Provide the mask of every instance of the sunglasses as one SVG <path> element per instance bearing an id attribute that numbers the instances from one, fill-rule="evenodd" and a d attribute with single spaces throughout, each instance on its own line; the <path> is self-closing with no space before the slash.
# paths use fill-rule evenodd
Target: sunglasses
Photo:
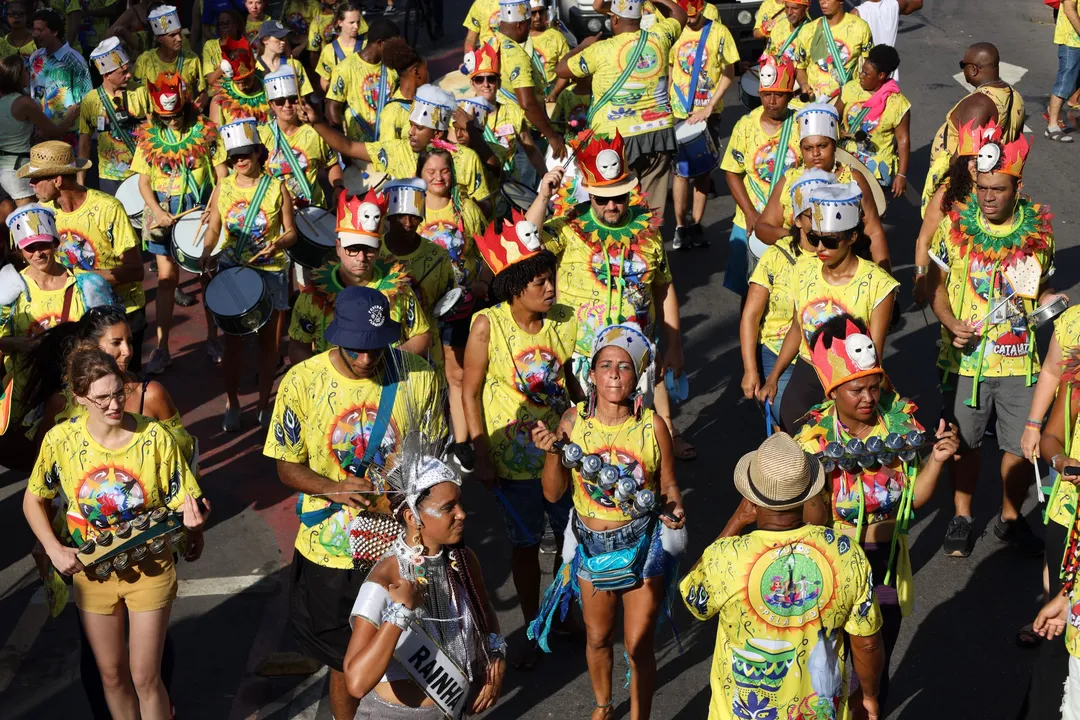
<path id="1" fill-rule="evenodd" d="M 21 249 L 26 253 L 31 254 L 46 252 L 53 252 L 56 247 L 56 243 L 46 241 L 44 242 L 35 242 L 25 246 Z"/>
<path id="2" fill-rule="evenodd" d="M 278 107 L 282 107 L 288 104 L 291 105 L 299 105 L 299 97 L 285 97 L 283 98 L 277 98 L 270 101 L 272 105 Z"/>
<path id="3" fill-rule="evenodd" d="M 977 68 L 982 68 L 978 63 L 963 61 L 962 59 L 959 63 L 959 67 L 962 71 L 969 65 L 973 66 Z"/>
<path id="4" fill-rule="evenodd" d="M 38 177 L 34 177 L 28 178 L 28 183 L 32 186 L 42 182 L 48 182 L 56 180 L 60 175 L 54 175 L 56 176 Z"/>
<path id="5" fill-rule="evenodd" d="M 351 257 L 355 257 L 362 253 L 367 254 L 374 254 L 379 251 L 375 248 L 368 247 L 363 245 L 354 245 L 343 248 L 343 249 L 347 256 Z"/>
<path id="6" fill-rule="evenodd" d="M 811 231 L 807 231 L 806 236 L 807 240 L 810 245 L 815 247 L 820 246 L 828 250 L 834 250 L 838 248 L 840 244 L 846 238 L 841 238 L 828 235 L 819 234 Z"/>
<path id="7" fill-rule="evenodd" d="M 495 85 L 498 80 L 497 76 L 477 76 L 472 79 L 473 84 L 480 85 Z"/>
<path id="8" fill-rule="evenodd" d="M 629 197 L 629 193 L 625 193 L 617 196 L 601 197 L 598 198 L 598 202 L 602 207 L 612 203 L 619 204 L 623 204 L 628 203 Z"/>

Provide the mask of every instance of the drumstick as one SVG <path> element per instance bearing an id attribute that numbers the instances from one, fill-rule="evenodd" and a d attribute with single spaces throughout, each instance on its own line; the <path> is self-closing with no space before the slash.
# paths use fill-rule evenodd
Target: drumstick
<path id="1" fill-rule="evenodd" d="M 570 152 L 568 152 L 567 158 L 562 164 L 562 169 L 565 171 L 573 160 L 576 153 L 576 149 L 572 147 Z M 576 141 L 575 144 L 579 146 L 583 144 L 589 140 L 595 131 L 590 128 L 581 139 Z"/>
<path id="2" fill-rule="evenodd" d="M 173 219 L 176 220 L 180 219 L 197 211 L 200 211 L 204 209 L 202 206 L 196 206 L 188 210 L 182 212 L 173 216 Z"/>

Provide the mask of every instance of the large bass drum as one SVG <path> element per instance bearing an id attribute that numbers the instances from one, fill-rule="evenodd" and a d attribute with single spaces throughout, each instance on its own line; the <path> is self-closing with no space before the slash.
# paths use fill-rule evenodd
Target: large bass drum
<path id="1" fill-rule="evenodd" d="M 322 266 L 333 256 L 336 234 L 336 216 L 323 209 L 309 206 L 297 211 L 295 215 L 295 223 L 298 235 L 297 240 L 286 252 L 293 261 L 305 267 L 314 269 Z"/>
<path id="2" fill-rule="evenodd" d="M 172 232 L 171 255 L 179 266 L 195 274 L 201 274 L 202 270 L 200 262 L 204 249 L 205 235 L 208 228 L 208 223 L 200 223 L 200 213 L 193 213 L 176 221 L 171 228 Z M 217 257 L 223 250 L 225 243 L 225 231 L 223 227 L 217 243 L 210 257 Z"/>
<path id="3" fill-rule="evenodd" d="M 273 302 L 268 288 L 260 273 L 252 268 L 242 267 L 232 267 L 220 271 L 208 284 L 205 294 L 205 305 L 212 315 L 219 329 L 224 333 L 240 336 L 256 333 L 272 318 Z"/>

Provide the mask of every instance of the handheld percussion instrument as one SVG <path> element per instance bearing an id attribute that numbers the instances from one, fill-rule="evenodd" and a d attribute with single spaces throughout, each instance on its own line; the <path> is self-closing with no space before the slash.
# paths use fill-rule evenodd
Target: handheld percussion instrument
<path id="1" fill-rule="evenodd" d="M 639 487 L 634 477 L 622 476 L 617 466 L 605 464 L 599 455 L 592 454 L 586 455 L 581 447 L 575 443 L 556 441 L 551 452 L 560 455 L 562 465 L 568 469 L 577 469 L 584 480 L 593 483 L 626 514 L 634 519 L 649 514 L 656 514 L 676 524 L 680 520 L 660 506 L 659 501 L 654 492 Z"/>
<path id="2" fill-rule="evenodd" d="M 859 467 L 868 469 L 891 464 L 898 456 L 902 462 L 911 462 L 922 449 L 928 447 L 928 442 L 932 439 L 927 432 L 912 431 L 904 435 L 890 433 L 883 439 L 876 436 L 870 438 L 865 442 L 854 437 L 845 444 L 835 441 L 828 444 L 823 452 L 816 454 L 826 473 L 831 472 L 838 467 L 842 470 L 850 472 Z"/>
<path id="3" fill-rule="evenodd" d="M 1028 320 L 1037 325 L 1041 325 L 1052 320 L 1064 312 L 1069 306 L 1069 301 L 1067 297 L 1063 296 L 1059 297 L 1036 308 L 1033 312 L 1028 315 Z"/>
<path id="4" fill-rule="evenodd" d="M 105 579 L 114 571 L 122 571 L 151 554 L 157 555 L 169 552 L 185 535 L 181 513 L 174 513 L 163 507 L 138 515 L 130 521 L 120 522 L 110 530 L 106 530 L 89 539 L 79 547 L 78 558 L 92 576 Z"/>

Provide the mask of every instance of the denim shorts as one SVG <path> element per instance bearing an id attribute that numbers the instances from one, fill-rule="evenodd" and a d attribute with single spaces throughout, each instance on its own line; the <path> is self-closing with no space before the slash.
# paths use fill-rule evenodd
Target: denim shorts
<path id="1" fill-rule="evenodd" d="M 1078 76 L 1080 72 L 1080 49 L 1063 45 L 1058 45 L 1058 68 L 1055 82 L 1052 91 L 1053 95 L 1060 98 L 1069 98 L 1076 88 Z"/>
<path id="2" fill-rule="evenodd" d="M 288 270 L 276 271 L 263 270 L 258 268 L 252 268 L 261 275 L 267 287 L 272 300 L 274 311 L 285 311 L 289 310 L 290 275 Z M 218 268 L 222 270 L 236 266 L 222 259 L 218 264 Z"/>
<path id="3" fill-rule="evenodd" d="M 533 547 L 540 543 L 543 535 L 545 514 L 557 539 L 561 540 L 573 508 L 572 493 L 570 488 L 557 503 L 549 503 L 544 496 L 541 479 L 526 479 L 524 480 L 500 480 L 500 489 L 525 527 L 524 530 L 500 501 L 499 506 L 510 542 L 515 547 Z"/>
<path id="4" fill-rule="evenodd" d="M 455 348 L 463 348 L 467 345 L 471 324 L 471 316 L 444 322 L 438 322 L 439 333 L 441 342 L 444 346 Z"/>
<path id="5" fill-rule="evenodd" d="M 746 296 L 748 289 L 748 281 L 750 274 L 750 268 L 748 244 L 748 238 L 745 228 L 733 225 L 729 239 L 729 255 L 724 277 L 723 286 L 741 296 Z"/>
<path id="6" fill-rule="evenodd" d="M 777 425 L 781 425 L 780 409 L 784 392 L 791 378 L 795 364 L 799 359 L 795 359 L 785 370 L 778 379 L 776 394 L 771 404 L 771 411 L 773 422 Z M 761 345 L 760 351 L 762 370 L 762 383 L 768 378 L 776 364 L 778 357 L 772 350 L 765 345 Z"/>
<path id="7" fill-rule="evenodd" d="M 651 516 L 641 517 L 623 526 L 607 531 L 593 531 L 586 527 L 575 512 L 573 518 L 574 530 L 584 557 L 594 557 L 602 554 L 636 546 L 652 523 L 652 534 L 648 542 L 648 548 L 640 579 L 659 576 L 664 573 L 665 555 L 661 541 L 662 522 Z M 578 570 L 578 579 L 591 581 L 591 573 L 583 567 Z"/>

